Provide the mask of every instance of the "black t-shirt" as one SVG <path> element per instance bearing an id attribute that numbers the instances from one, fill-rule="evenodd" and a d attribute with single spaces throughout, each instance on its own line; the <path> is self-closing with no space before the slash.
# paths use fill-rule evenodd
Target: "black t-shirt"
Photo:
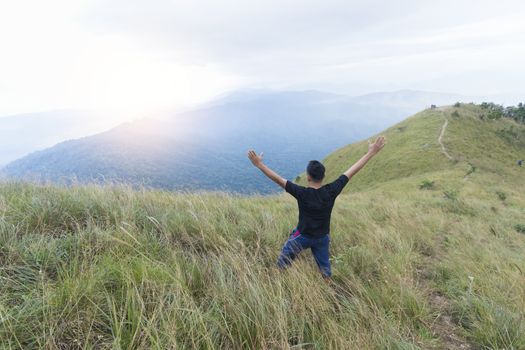
<path id="1" fill-rule="evenodd" d="M 287 180 L 285 190 L 297 199 L 299 210 L 299 222 L 297 228 L 300 233 L 309 236 L 317 237 L 329 234 L 330 230 L 330 223 L 331 213 L 335 200 L 349 180 L 345 175 L 341 175 L 338 179 L 317 189 L 300 186 Z"/>

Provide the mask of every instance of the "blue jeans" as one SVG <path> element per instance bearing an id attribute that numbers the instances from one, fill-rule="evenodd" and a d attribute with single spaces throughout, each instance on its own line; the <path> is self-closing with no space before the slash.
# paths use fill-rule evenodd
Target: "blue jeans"
<path id="1" fill-rule="evenodd" d="M 294 229 L 283 247 L 277 262 L 279 268 L 287 268 L 302 250 L 310 248 L 317 264 L 324 277 L 331 277 L 331 267 L 329 259 L 329 248 L 330 238 L 329 234 L 318 237 L 314 237 L 302 235 L 295 229 Z"/>

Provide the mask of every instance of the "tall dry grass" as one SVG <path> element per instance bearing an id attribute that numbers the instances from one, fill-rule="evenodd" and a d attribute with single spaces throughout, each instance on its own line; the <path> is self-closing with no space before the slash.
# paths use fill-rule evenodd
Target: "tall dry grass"
<path id="1" fill-rule="evenodd" d="M 323 281 L 308 251 L 286 272 L 275 268 L 276 257 L 296 219 L 296 202 L 286 196 L 240 197 L 224 194 L 175 194 L 158 191 L 135 191 L 126 187 L 85 186 L 66 188 L 11 183 L 0 185 L 0 347 L 7 349 L 167 349 L 171 348 L 228 349 L 416 349 L 443 348 L 443 338 L 434 332 L 437 314 L 449 311 L 454 320 L 454 332 L 470 343 L 483 348 L 525 349 L 525 275 L 525 236 L 513 227 L 523 220 L 524 194 L 500 185 L 497 190 L 508 193 L 504 202 L 488 187 L 478 192 L 474 184 L 465 184 L 455 199 L 446 198 L 439 186 L 433 190 L 419 190 L 418 179 L 407 179 L 380 189 L 340 196 L 333 215 L 332 256 L 334 275 L 332 282 Z M 450 310 L 437 309 L 430 298 L 439 292 L 450 301 Z"/>

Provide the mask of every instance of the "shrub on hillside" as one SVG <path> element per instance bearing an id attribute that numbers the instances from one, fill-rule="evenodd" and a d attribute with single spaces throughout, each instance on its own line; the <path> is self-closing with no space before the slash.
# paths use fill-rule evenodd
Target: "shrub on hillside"
<path id="1" fill-rule="evenodd" d="M 511 125 L 507 127 L 497 130 L 496 134 L 506 142 L 510 144 L 518 145 L 516 146 L 520 147 L 525 147 L 525 129 L 519 127 L 517 126 Z"/>
<path id="2" fill-rule="evenodd" d="M 509 106 L 505 108 L 505 116 L 509 117 L 513 119 L 518 122 L 525 123 L 525 104 L 521 103 L 520 103 L 516 106 Z"/>
<path id="3" fill-rule="evenodd" d="M 467 171 L 466 176 L 467 176 L 475 172 L 477 168 L 473 165 L 470 162 L 469 165 L 470 166 L 468 170 Z"/>
<path id="4" fill-rule="evenodd" d="M 460 116 L 460 114 L 456 111 L 454 111 L 451 115 L 453 116 L 451 117 L 459 118 Z"/>
<path id="5" fill-rule="evenodd" d="M 461 106 L 461 103 L 460 102 L 456 102 L 453 106 L 457 108 Z"/>
<path id="6" fill-rule="evenodd" d="M 516 106 L 510 106 L 506 107 L 490 102 L 484 102 L 479 106 L 487 111 L 487 117 L 490 119 L 499 119 L 505 117 L 513 119 L 517 122 L 521 123 L 525 123 L 525 104 L 520 103 Z"/>
<path id="7" fill-rule="evenodd" d="M 422 181 L 419 186 L 420 189 L 431 190 L 429 189 L 434 189 L 435 182 L 430 180 L 425 179 L 425 180 Z"/>
<path id="8" fill-rule="evenodd" d="M 480 106 L 487 111 L 487 117 L 490 119 L 499 119 L 504 116 L 504 107 L 500 105 L 490 102 L 482 102 Z"/>
<path id="9" fill-rule="evenodd" d="M 514 227 L 517 232 L 525 234 L 525 224 L 516 224 Z"/>
<path id="10" fill-rule="evenodd" d="M 458 199 L 458 195 L 459 195 L 458 191 L 454 189 L 450 189 L 452 190 L 445 190 L 443 193 L 445 198 L 450 200 L 454 200 L 454 201 Z"/>
<path id="11" fill-rule="evenodd" d="M 502 191 L 496 191 L 496 194 L 501 201 L 505 201 L 507 197 L 506 193 Z"/>

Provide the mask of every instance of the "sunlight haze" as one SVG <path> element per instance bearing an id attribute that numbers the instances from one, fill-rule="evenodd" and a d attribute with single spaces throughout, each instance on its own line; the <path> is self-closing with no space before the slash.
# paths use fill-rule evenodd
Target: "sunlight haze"
<path id="1" fill-rule="evenodd" d="M 413 1 L 390 2 L 386 1 L 333 1 L 242 2 L 230 1 L 68 1 L 52 0 L 4 2 L 0 5 L 0 41 L 3 53 L 0 57 L 0 116 L 67 108 L 94 110 L 112 115 L 119 121 L 162 110 L 186 108 L 208 100 L 222 93 L 244 87 L 258 87 L 278 89 L 316 89 L 353 95 L 402 89 L 411 89 L 481 95 L 523 92 L 525 49 L 523 42 L 525 35 L 525 5 L 520 1 L 447 1 L 436 3 Z"/>

